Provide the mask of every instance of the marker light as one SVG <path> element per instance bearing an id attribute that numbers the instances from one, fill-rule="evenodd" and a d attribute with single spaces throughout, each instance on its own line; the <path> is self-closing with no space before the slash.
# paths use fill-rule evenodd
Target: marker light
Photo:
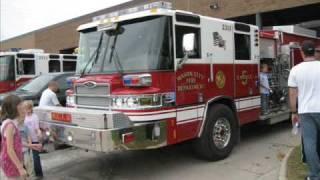
<path id="1" fill-rule="evenodd" d="M 122 135 L 122 143 L 124 144 L 128 144 L 134 141 L 135 141 L 135 135 L 131 132 L 123 134 Z"/>
<path id="2" fill-rule="evenodd" d="M 159 2 L 155 2 L 147 4 L 134 7 L 117 11 L 111 13 L 105 14 L 99 16 L 93 17 L 92 21 L 96 21 L 101 20 L 108 18 L 117 17 L 123 15 L 135 13 L 143 11 L 149 10 L 153 12 L 155 8 L 156 10 L 157 8 L 164 9 L 172 9 L 172 3 L 168 2 L 160 1 Z"/>
<path id="3" fill-rule="evenodd" d="M 151 86 L 152 82 L 152 78 L 150 74 L 138 74 L 136 75 L 127 75 L 123 77 L 123 82 L 124 86 L 131 87 L 146 87 Z"/>
<path id="4" fill-rule="evenodd" d="M 68 141 L 71 142 L 73 141 L 73 139 L 72 135 L 68 135 L 67 138 Z"/>

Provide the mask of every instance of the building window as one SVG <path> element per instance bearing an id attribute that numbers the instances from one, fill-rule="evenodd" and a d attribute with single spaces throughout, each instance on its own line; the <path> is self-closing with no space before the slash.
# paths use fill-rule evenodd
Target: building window
<path id="1" fill-rule="evenodd" d="M 195 34 L 195 52 L 188 56 L 188 58 L 193 59 L 197 59 L 201 58 L 200 35 L 200 28 L 191 27 L 185 26 L 176 26 L 176 57 L 178 58 L 182 58 L 184 57 L 183 44 L 183 38 L 185 34 L 189 34 L 191 33 Z"/>
<path id="2" fill-rule="evenodd" d="M 235 33 L 235 59 L 238 60 L 250 60 L 251 58 L 251 46 L 250 35 L 245 34 L 241 34 Z"/>
<path id="3" fill-rule="evenodd" d="M 76 69 L 76 61 L 63 61 L 63 72 L 74 72 Z"/>
<path id="4" fill-rule="evenodd" d="M 49 72 L 60 72 L 61 71 L 60 66 L 60 61 L 58 60 L 50 60 L 49 63 Z"/>

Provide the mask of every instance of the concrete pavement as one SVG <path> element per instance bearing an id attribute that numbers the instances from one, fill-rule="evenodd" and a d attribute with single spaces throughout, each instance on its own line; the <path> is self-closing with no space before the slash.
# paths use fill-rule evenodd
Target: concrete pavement
<path id="1" fill-rule="evenodd" d="M 242 135 L 240 144 L 236 146 L 230 157 L 224 160 L 216 162 L 208 162 L 197 159 L 191 150 L 190 144 L 187 143 L 180 145 L 154 150 L 142 151 L 129 151 L 106 154 L 91 152 L 86 152 L 82 150 L 71 148 L 42 155 L 42 162 L 46 178 L 44 179 L 72 179 L 89 180 L 93 179 L 97 180 L 101 179 L 112 180 L 190 180 L 253 180 L 277 180 L 282 159 L 290 148 L 300 143 L 298 137 L 291 135 L 291 125 L 289 122 L 271 126 L 263 126 L 253 125 L 242 128 Z"/>

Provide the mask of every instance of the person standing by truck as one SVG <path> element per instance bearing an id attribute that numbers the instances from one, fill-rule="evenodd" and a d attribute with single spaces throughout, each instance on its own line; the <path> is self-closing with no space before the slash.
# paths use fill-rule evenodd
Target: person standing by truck
<path id="1" fill-rule="evenodd" d="M 33 102 L 31 101 L 25 101 L 24 103 L 26 111 L 25 124 L 25 125 L 28 129 L 32 145 L 33 163 L 34 171 L 36 176 L 41 177 L 43 176 L 42 168 L 40 159 L 39 152 L 42 151 L 42 145 L 40 142 L 41 135 L 41 131 L 39 127 L 39 120 L 37 115 L 33 113 Z"/>
<path id="2" fill-rule="evenodd" d="M 320 44 L 315 50 L 315 58 L 316 60 L 320 60 Z"/>
<path id="3" fill-rule="evenodd" d="M 8 178 L 11 179 L 24 179 L 27 177 L 27 173 L 24 167 L 23 163 L 22 142 L 20 132 L 18 128 L 19 122 L 23 121 L 25 117 L 25 112 L 22 101 L 18 96 L 12 95 L 8 95 L 4 100 L 2 104 L 1 109 L 0 120 L 3 120 L 1 128 L 1 136 L 2 142 L 1 140 L 0 161 L 0 167 L 3 174 L 5 176 L 4 179 Z"/>
<path id="4" fill-rule="evenodd" d="M 61 106 L 61 105 L 58 99 L 56 94 L 59 90 L 59 84 L 55 81 L 51 81 L 50 83 L 49 81 L 48 87 L 42 94 L 39 102 L 39 106 Z"/>
<path id="5" fill-rule="evenodd" d="M 304 62 L 300 63 L 291 69 L 288 81 L 289 90 L 290 106 L 292 116 L 292 121 L 293 125 L 300 122 L 302 133 L 303 147 L 306 157 L 306 161 L 308 165 L 310 170 L 309 174 L 306 178 L 306 180 L 320 180 L 320 163 L 319 156 L 317 150 L 317 141 L 319 141 L 317 134 L 320 133 L 320 74 L 320 61 L 315 59 L 315 44 L 311 41 L 304 41 L 302 44 L 302 53 L 304 57 Z M 299 103 L 298 110 L 297 107 L 297 98 Z"/>
<path id="6" fill-rule="evenodd" d="M 262 115 L 267 115 L 269 112 L 269 98 L 271 90 L 269 85 L 268 74 L 268 65 L 266 64 L 261 64 L 260 80 L 260 91 L 261 97 L 262 111 Z"/>
<path id="7" fill-rule="evenodd" d="M 50 83 L 49 81 L 48 87 L 42 94 L 39 103 L 39 107 L 44 106 L 61 106 L 56 94 L 59 90 L 59 84 L 55 81 L 51 81 Z M 40 151 L 34 150 L 33 151 L 33 157 L 34 163 L 35 173 L 37 177 L 43 177 L 43 173 L 41 163 L 39 152 Z M 30 121 L 38 121 L 38 117 L 34 114 L 36 116 L 32 116 Z M 36 124 L 34 128 L 33 126 L 33 130 L 38 131 L 39 128 Z M 40 143 L 39 142 L 38 140 L 37 142 L 33 142 L 36 144 Z M 36 132 L 35 136 L 37 136 L 38 132 Z"/>

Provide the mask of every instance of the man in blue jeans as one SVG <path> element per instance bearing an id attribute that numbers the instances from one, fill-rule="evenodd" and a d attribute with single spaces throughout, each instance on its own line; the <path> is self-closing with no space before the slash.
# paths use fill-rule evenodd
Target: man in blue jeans
<path id="1" fill-rule="evenodd" d="M 315 44 L 311 41 L 306 41 L 302 43 L 302 53 L 304 57 L 304 62 L 301 63 L 292 68 L 289 77 L 288 82 L 289 90 L 290 106 L 292 114 L 292 123 L 294 124 L 300 121 L 302 132 L 303 147 L 305 152 L 306 160 L 310 170 L 309 175 L 304 179 L 309 180 L 320 180 L 320 163 L 319 156 L 317 150 L 317 142 L 320 141 L 318 138 L 318 134 L 320 133 L 320 61 L 316 60 L 314 56 L 315 54 Z M 299 106 L 297 111 L 297 109 L 297 100 L 298 98 Z"/>

